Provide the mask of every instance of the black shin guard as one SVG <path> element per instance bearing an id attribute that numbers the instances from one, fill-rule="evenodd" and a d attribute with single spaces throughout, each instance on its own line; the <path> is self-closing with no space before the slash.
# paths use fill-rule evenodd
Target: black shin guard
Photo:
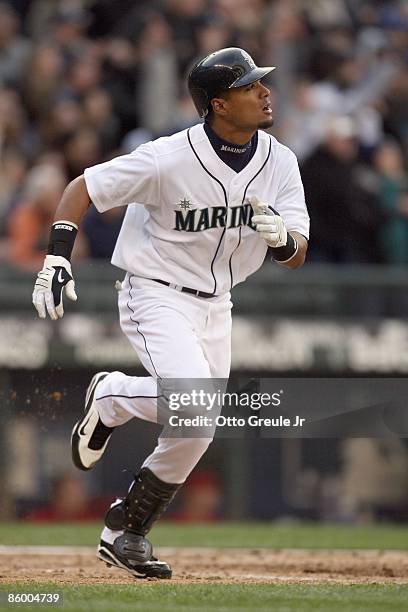
<path id="1" fill-rule="evenodd" d="M 145 536 L 167 508 L 174 497 L 181 484 L 172 484 L 164 482 L 158 478 L 147 468 L 143 468 L 134 481 L 126 497 L 121 501 L 111 507 L 108 511 L 105 517 L 105 523 L 107 527 L 113 530 L 123 530 L 138 535 Z"/>

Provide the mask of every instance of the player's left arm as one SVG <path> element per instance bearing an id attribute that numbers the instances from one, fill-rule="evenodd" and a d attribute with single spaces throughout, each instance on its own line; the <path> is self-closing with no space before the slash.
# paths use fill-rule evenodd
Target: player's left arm
<path id="1" fill-rule="evenodd" d="M 252 223 L 270 248 L 273 259 L 282 266 L 293 269 L 302 266 L 305 260 L 308 246 L 309 226 L 309 217 L 305 201 L 304 192 L 296 156 L 288 148 L 283 147 L 278 153 L 275 171 L 275 178 L 279 181 L 277 194 L 272 207 L 270 203 L 262 202 L 255 196 L 251 197 L 250 201 L 253 211 Z"/>

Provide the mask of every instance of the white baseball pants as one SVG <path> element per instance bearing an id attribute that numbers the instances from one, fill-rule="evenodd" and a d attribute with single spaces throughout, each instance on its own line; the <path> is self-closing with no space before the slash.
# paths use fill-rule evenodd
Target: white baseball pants
<path id="1" fill-rule="evenodd" d="M 98 411 L 104 424 L 111 427 L 122 425 L 135 416 L 144 420 L 156 422 L 157 378 L 229 378 L 231 354 L 231 302 L 229 293 L 215 298 L 202 298 L 164 286 L 154 281 L 127 274 L 118 298 L 121 328 L 128 338 L 143 365 L 151 376 L 145 377 L 128 376 L 121 372 L 112 372 L 97 386 L 96 395 Z M 161 480 L 171 483 L 183 483 L 210 444 L 211 438 L 160 438 L 154 451 L 145 461 L 143 466 L 148 467 Z"/>

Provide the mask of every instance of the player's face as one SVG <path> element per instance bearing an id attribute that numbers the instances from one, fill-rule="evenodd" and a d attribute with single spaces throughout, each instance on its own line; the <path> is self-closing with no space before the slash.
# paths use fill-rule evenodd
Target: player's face
<path id="1" fill-rule="evenodd" d="M 235 128 L 248 130 L 265 129 L 271 127 L 273 123 L 270 95 L 270 91 L 261 81 L 257 81 L 245 86 L 229 90 L 225 102 L 225 119 Z"/>

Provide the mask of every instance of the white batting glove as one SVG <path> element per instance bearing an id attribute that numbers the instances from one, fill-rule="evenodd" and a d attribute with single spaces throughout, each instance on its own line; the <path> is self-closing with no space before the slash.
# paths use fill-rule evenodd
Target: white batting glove
<path id="1" fill-rule="evenodd" d="M 259 200 L 255 195 L 250 198 L 250 203 L 253 210 L 254 214 L 251 220 L 260 236 L 265 240 L 269 247 L 275 248 L 278 247 L 286 246 L 288 236 L 286 227 L 282 218 L 279 214 L 274 214 L 267 204 Z"/>
<path id="2" fill-rule="evenodd" d="M 38 274 L 35 284 L 32 296 L 32 301 L 41 319 L 46 319 L 47 310 L 52 321 L 62 317 L 64 313 L 62 295 L 65 287 L 65 292 L 68 298 L 73 301 L 77 301 L 77 296 L 75 292 L 75 283 L 73 279 L 70 262 L 62 256 L 46 255 L 43 268 Z"/>

